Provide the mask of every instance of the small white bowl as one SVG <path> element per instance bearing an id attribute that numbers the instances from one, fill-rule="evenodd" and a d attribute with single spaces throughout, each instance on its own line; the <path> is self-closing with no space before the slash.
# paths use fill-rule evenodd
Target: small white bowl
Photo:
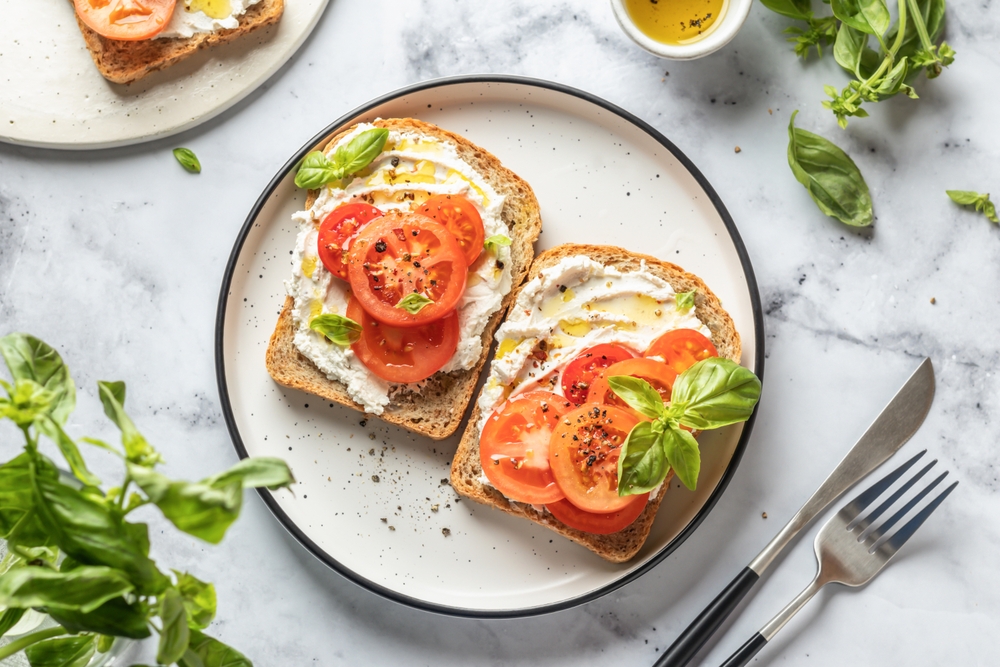
<path id="1" fill-rule="evenodd" d="M 622 29 L 634 42 L 647 51 L 662 58 L 677 60 L 688 60 L 703 57 L 719 49 L 732 40 L 742 27 L 750 11 L 752 0 L 727 0 L 724 16 L 716 23 L 711 31 L 701 39 L 685 44 L 666 44 L 655 40 L 643 33 L 633 22 L 624 4 L 624 0 L 611 0 L 611 5 L 615 16 Z"/>

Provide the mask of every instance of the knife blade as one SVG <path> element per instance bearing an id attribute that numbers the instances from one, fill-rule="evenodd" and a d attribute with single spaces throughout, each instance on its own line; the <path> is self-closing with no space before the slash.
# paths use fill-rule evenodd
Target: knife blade
<path id="1" fill-rule="evenodd" d="M 793 517 L 756 557 L 702 612 L 681 634 L 656 662 L 654 667 L 681 667 L 687 664 L 715 632 L 751 589 L 774 560 L 805 526 L 842 494 L 886 460 L 908 441 L 924 421 L 933 401 L 935 386 L 933 367 L 930 358 L 925 358 L 840 463 Z"/>

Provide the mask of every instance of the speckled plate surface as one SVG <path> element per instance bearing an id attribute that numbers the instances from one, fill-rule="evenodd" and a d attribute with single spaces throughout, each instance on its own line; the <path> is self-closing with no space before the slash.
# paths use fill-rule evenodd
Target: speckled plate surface
<path id="1" fill-rule="evenodd" d="M 284 14 L 278 23 L 222 46 L 203 50 L 169 68 L 151 74 L 130 85 L 113 84 L 102 77 L 97 70 L 75 20 L 73 6 L 66 0 L 0 0 L 0 103 L 0 142 L 61 149 L 91 149 L 128 145 L 161 138 L 189 129 L 219 114 L 243 99 L 271 76 L 297 51 L 321 16 L 329 0 L 286 0 Z"/>
<path id="2" fill-rule="evenodd" d="M 552 83 L 509 77 L 463 77 L 419 84 L 371 102 L 335 122 L 288 160 L 254 206 L 236 242 L 223 283 L 218 312 L 216 349 L 219 386 L 227 422 L 239 454 L 281 456 L 291 464 L 298 482 L 294 492 L 261 493 L 274 514 L 305 547 L 333 569 L 374 592 L 416 607 L 453 615 L 511 617 L 550 612 L 591 600 L 635 579 L 669 554 L 696 528 L 724 490 L 746 445 L 753 422 L 701 435 L 703 467 L 697 492 L 671 486 L 646 544 L 629 564 L 614 565 L 536 524 L 457 498 L 446 480 L 458 437 L 437 443 L 274 383 L 264 368 L 264 353 L 282 303 L 297 229 L 289 217 L 304 206 L 305 192 L 294 188 L 292 168 L 303 155 L 345 125 L 378 117 L 416 117 L 459 133 L 488 150 L 532 185 L 542 207 L 543 229 L 537 250 L 568 242 L 615 244 L 673 261 L 702 277 L 722 300 L 742 336 L 745 366 L 763 374 L 762 314 L 752 268 L 735 226 L 720 200 L 691 162 L 663 136 L 632 115 L 588 94 Z"/>

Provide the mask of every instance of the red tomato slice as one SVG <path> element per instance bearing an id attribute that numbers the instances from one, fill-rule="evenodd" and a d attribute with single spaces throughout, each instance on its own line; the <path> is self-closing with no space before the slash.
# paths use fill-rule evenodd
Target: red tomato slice
<path id="1" fill-rule="evenodd" d="M 82 21 L 97 33 L 109 39 L 129 41 L 145 40 L 154 37 L 164 29 L 169 22 L 175 7 L 176 0 L 74 0 L 76 12 Z"/>
<path id="2" fill-rule="evenodd" d="M 344 256 L 352 241 L 363 227 L 372 220 L 384 215 L 382 211 L 365 203 L 358 202 L 341 205 L 330 213 L 320 225 L 318 235 L 318 254 L 323 264 L 329 272 L 347 281 L 348 275 Z"/>
<path id="3" fill-rule="evenodd" d="M 363 325 L 361 338 L 350 346 L 361 362 L 377 376 L 389 382 L 408 383 L 422 381 L 435 373 L 454 355 L 459 339 L 459 326 L 457 313 L 453 311 L 441 319 L 420 327 L 399 328 L 380 323 L 365 312 L 356 298 L 351 298 L 348 303 L 347 317 Z"/>
<path id="4" fill-rule="evenodd" d="M 620 375 L 637 377 L 647 381 L 658 391 L 665 402 L 669 402 L 673 385 L 678 373 L 665 364 L 654 359 L 644 358 L 634 358 L 625 360 L 614 364 L 605 369 L 592 384 L 587 399 L 589 403 L 599 403 L 628 408 L 627 404 L 612 391 L 608 381 L 609 377 Z"/>
<path id="5" fill-rule="evenodd" d="M 563 370 L 561 382 L 564 395 L 577 406 L 586 402 L 589 389 L 595 379 L 605 369 L 613 364 L 637 356 L 632 351 L 625 347 L 614 344 L 601 344 L 588 349 L 572 360 Z"/>
<path id="6" fill-rule="evenodd" d="M 718 352 L 710 340 L 697 331 L 690 329 L 677 329 L 668 332 L 657 338 L 644 353 L 643 357 L 659 357 L 679 374 L 697 362 L 710 357 L 718 357 Z"/>
<path id="7" fill-rule="evenodd" d="M 617 471 L 620 448 L 631 430 L 639 421 L 633 412 L 612 406 L 589 403 L 573 410 L 560 419 L 549 443 L 549 463 L 556 482 L 570 503 L 585 511 L 601 514 L 619 512 L 635 500 L 633 496 L 619 497 Z"/>
<path id="8" fill-rule="evenodd" d="M 487 419 L 480 441 L 480 454 L 482 469 L 492 484 L 510 499 L 532 504 L 545 504 L 557 501 L 565 497 L 553 478 L 549 463 L 549 444 L 551 435 L 559 420 L 572 406 L 565 399 L 547 391 L 538 390 L 516 395 L 502 405 Z"/>
<path id="9" fill-rule="evenodd" d="M 467 263 L 470 267 L 476 260 L 482 251 L 485 238 L 484 226 L 479 212 L 471 201 L 460 195 L 435 195 L 426 201 L 417 211 L 443 225 L 453 234 L 462 249 Z"/>
<path id="10" fill-rule="evenodd" d="M 367 313 L 380 322 L 399 327 L 422 326 L 443 317 L 454 309 L 464 292 L 468 269 L 463 252 L 454 237 L 444 226 L 418 214 L 392 212 L 365 226 L 354 240 L 348 253 L 348 276 L 352 292 Z M 408 294 L 418 294 L 432 301 L 414 314 L 395 306 Z"/>
<path id="11" fill-rule="evenodd" d="M 554 517 L 571 528 L 594 534 L 608 534 L 617 532 L 625 528 L 635 521 L 642 514 L 648 500 L 649 493 L 627 497 L 633 499 L 632 503 L 617 511 L 606 513 L 597 513 L 587 512 L 578 508 L 567 500 L 546 504 L 546 507 Z"/>

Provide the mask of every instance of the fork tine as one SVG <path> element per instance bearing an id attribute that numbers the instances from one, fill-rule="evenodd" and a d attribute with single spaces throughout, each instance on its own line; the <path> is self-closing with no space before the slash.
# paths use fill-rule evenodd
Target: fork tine
<path id="1" fill-rule="evenodd" d="M 947 488 L 942 492 L 918 514 L 891 537 L 886 543 L 893 552 L 897 550 L 911 537 L 927 518 L 953 490 L 958 485 L 958 481 L 955 481 Z"/>
<path id="2" fill-rule="evenodd" d="M 911 510 L 944 479 L 948 472 L 946 471 L 936 478 L 894 515 L 870 534 L 869 534 L 865 542 L 870 545 L 869 553 L 894 540 L 897 535 L 903 534 L 902 538 L 890 546 L 893 552 L 907 540 L 937 506 L 951 491 L 956 484 L 953 484 L 930 503 L 894 535 L 890 538 L 884 538 L 892 527 Z"/>
<path id="3" fill-rule="evenodd" d="M 908 480 L 895 492 L 873 511 L 863 518 L 859 517 L 854 520 L 847 528 L 853 531 L 860 527 L 859 536 L 859 541 L 864 531 L 898 500 L 918 481 L 938 462 L 936 458 Z"/>
<path id="4" fill-rule="evenodd" d="M 920 458 L 925 454 L 927 450 L 923 450 L 888 474 L 859 495 L 844 507 L 840 512 L 849 512 L 851 516 L 858 517 L 861 513 L 866 508 L 883 493 Z"/>

